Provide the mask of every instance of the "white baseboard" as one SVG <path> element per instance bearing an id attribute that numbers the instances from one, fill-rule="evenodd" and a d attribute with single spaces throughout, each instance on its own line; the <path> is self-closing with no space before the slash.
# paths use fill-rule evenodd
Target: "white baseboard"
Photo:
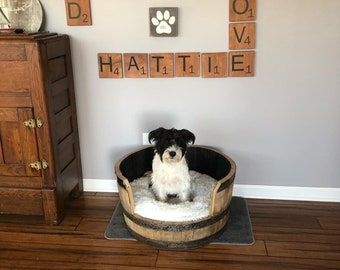
<path id="1" fill-rule="evenodd" d="M 311 201 L 321 201 L 336 202 L 340 202 L 340 188 L 328 188 L 306 187 L 300 187 L 278 186 L 249 185 L 236 185 L 235 183 L 233 193 L 236 196 L 240 196 L 248 198 L 269 199 L 288 200 Z"/>
<path id="2" fill-rule="evenodd" d="M 299 187 L 277 186 L 249 185 L 242 185 L 234 184 L 233 196 L 240 196 L 248 198 L 267 199 L 291 200 L 312 201 L 317 201 L 340 202 L 340 188 L 329 188 L 307 187 Z M 84 191 L 91 192 L 118 192 L 117 184 L 117 180 L 89 179 L 83 179 L 84 187 Z"/>

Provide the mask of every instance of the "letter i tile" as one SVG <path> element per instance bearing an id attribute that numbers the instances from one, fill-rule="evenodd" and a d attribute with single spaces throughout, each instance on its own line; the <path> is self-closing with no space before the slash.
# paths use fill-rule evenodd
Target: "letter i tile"
<path id="1" fill-rule="evenodd" d="M 202 77 L 205 78 L 218 78 L 227 77 L 227 54 L 226 52 L 223 52 L 219 53 L 202 53 Z"/>

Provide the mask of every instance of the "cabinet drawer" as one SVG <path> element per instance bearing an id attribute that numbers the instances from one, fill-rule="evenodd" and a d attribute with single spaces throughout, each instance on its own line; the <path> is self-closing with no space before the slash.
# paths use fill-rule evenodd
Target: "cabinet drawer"
<path id="1" fill-rule="evenodd" d="M 40 190 L 28 189 L 20 189 L 4 188 L 0 188 L 0 213 L 5 214 L 15 214 L 38 215 L 43 215 L 42 194 Z"/>
<path id="2" fill-rule="evenodd" d="M 27 58 L 26 53 L 25 45 L 21 45 L 5 44 L 0 44 L 0 61 L 26 61 Z"/>

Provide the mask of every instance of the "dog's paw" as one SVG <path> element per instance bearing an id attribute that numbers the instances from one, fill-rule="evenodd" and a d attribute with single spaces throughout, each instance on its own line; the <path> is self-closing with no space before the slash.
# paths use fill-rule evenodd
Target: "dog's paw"
<path id="1" fill-rule="evenodd" d="M 168 200 L 167 194 L 162 194 L 158 192 L 153 188 L 152 187 L 152 183 L 150 183 L 151 185 L 151 189 L 153 194 L 155 198 L 155 200 L 163 202 L 167 202 Z"/>
<path id="2" fill-rule="evenodd" d="M 168 195 L 167 203 L 172 204 L 178 204 L 182 202 L 177 195 Z"/>

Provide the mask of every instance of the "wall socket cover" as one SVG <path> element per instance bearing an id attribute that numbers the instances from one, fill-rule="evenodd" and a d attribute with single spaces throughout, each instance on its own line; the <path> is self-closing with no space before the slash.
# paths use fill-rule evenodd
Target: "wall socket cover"
<path id="1" fill-rule="evenodd" d="M 148 137 L 149 135 L 149 133 L 143 133 L 142 136 L 142 144 L 145 145 L 150 145 Z"/>

